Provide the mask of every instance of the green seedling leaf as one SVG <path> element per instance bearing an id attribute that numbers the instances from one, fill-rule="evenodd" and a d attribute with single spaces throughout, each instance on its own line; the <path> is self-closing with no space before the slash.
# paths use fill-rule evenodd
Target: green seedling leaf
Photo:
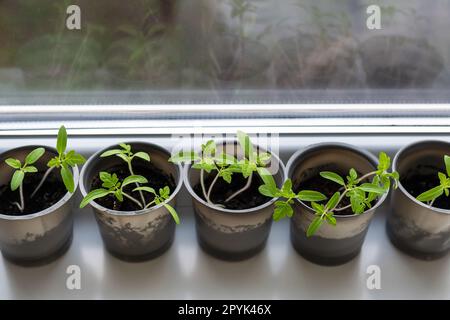
<path id="1" fill-rule="evenodd" d="M 392 179 L 394 183 L 394 189 L 397 189 L 398 187 L 400 176 L 398 172 L 394 171 L 394 172 L 386 174 L 385 176 Z M 387 188 L 389 185 L 388 183 Z"/>
<path id="2" fill-rule="evenodd" d="M 102 187 L 110 189 L 115 187 L 119 184 L 119 180 L 116 174 L 112 174 L 112 175 L 106 172 L 100 172 L 100 178 L 103 182 Z"/>
<path id="3" fill-rule="evenodd" d="M 154 188 L 153 188 L 146 186 L 141 186 L 143 187 L 138 187 L 133 190 L 133 192 L 138 191 L 142 191 L 154 194 L 154 195 L 158 195 L 157 194 Z"/>
<path id="4" fill-rule="evenodd" d="M 390 175 L 393 179 L 398 181 L 400 178 L 400 176 L 398 172 L 396 171 L 392 171 L 394 172 L 390 173 Z"/>
<path id="5" fill-rule="evenodd" d="M 283 195 L 288 194 L 292 192 L 292 181 L 291 179 L 287 179 L 283 185 L 281 191 Z"/>
<path id="6" fill-rule="evenodd" d="M 34 173 L 38 172 L 37 168 L 33 166 L 26 166 L 28 167 L 24 167 L 22 170 L 23 172 L 28 173 Z"/>
<path id="7" fill-rule="evenodd" d="M 133 176 L 129 176 L 123 180 L 122 187 L 122 188 L 126 186 L 134 183 L 143 184 L 148 183 L 148 181 L 145 177 L 138 175 L 131 175 Z"/>
<path id="8" fill-rule="evenodd" d="M 386 189 L 375 184 L 369 183 L 365 183 L 358 187 L 359 188 L 366 192 L 374 193 L 380 195 L 381 195 L 387 192 L 387 190 Z"/>
<path id="9" fill-rule="evenodd" d="M 311 202 L 311 205 L 315 212 L 320 215 L 324 212 L 325 207 L 322 205 L 315 202 Z"/>
<path id="10" fill-rule="evenodd" d="M 48 163 L 47 164 L 48 167 L 59 167 L 60 163 L 59 159 L 57 158 L 59 157 L 55 157 L 55 158 L 50 159 Z"/>
<path id="11" fill-rule="evenodd" d="M 93 201 L 96 199 L 102 198 L 112 193 L 111 192 L 111 191 L 104 189 L 97 189 L 88 193 L 83 199 L 80 204 L 80 208 L 83 208 L 92 201 Z"/>
<path id="12" fill-rule="evenodd" d="M 57 143 L 56 148 L 59 154 L 61 155 L 65 152 L 67 145 L 67 132 L 65 127 L 63 126 L 61 126 L 58 133 L 57 139 Z"/>
<path id="13" fill-rule="evenodd" d="M 122 153 L 117 154 L 115 155 L 120 158 L 125 162 L 129 162 L 130 160 L 129 156 L 126 155 Z"/>
<path id="14" fill-rule="evenodd" d="M 148 162 L 150 162 L 150 155 L 148 153 L 144 152 L 138 152 L 134 154 L 134 157 L 137 157 L 144 160 Z"/>
<path id="15" fill-rule="evenodd" d="M 389 190 L 390 188 L 391 182 L 391 178 L 390 180 L 389 174 L 385 173 L 379 175 L 381 183 L 385 189 L 385 190 Z"/>
<path id="16" fill-rule="evenodd" d="M 335 217 L 331 214 L 327 214 L 326 216 L 325 214 L 325 218 L 328 223 L 334 226 L 336 226 L 337 222 Z"/>
<path id="17" fill-rule="evenodd" d="M 417 200 L 422 202 L 426 202 L 431 201 L 441 196 L 444 192 L 444 188 L 442 186 L 438 186 L 421 194 L 417 197 Z"/>
<path id="18" fill-rule="evenodd" d="M 108 182 L 112 180 L 113 175 L 112 175 L 107 172 L 103 172 L 103 171 L 99 173 L 100 180 L 104 182 Z"/>
<path id="19" fill-rule="evenodd" d="M 119 146 L 125 150 L 123 151 L 130 152 L 131 150 L 131 145 L 129 145 L 124 143 L 120 143 Z"/>
<path id="20" fill-rule="evenodd" d="M 25 159 L 25 163 L 28 164 L 33 164 L 40 159 L 45 152 L 45 149 L 43 148 L 36 148 L 27 155 Z"/>
<path id="21" fill-rule="evenodd" d="M 341 194 L 339 193 L 341 192 L 336 192 L 330 199 L 326 205 L 326 207 L 330 210 L 334 210 L 334 209 L 338 203 Z"/>
<path id="22" fill-rule="evenodd" d="M 202 152 L 203 156 L 214 156 L 217 150 L 217 147 L 215 142 L 213 141 L 215 140 L 210 140 L 205 143 L 207 144 L 202 145 Z"/>
<path id="23" fill-rule="evenodd" d="M 99 156 L 101 157 L 107 157 L 123 153 L 123 150 L 117 149 L 113 149 L 106 151 Z"/>
<path id="24" fill-rule="evenodd" d="M 80 154 L 74 153 L 76 152 L 72 150 L 66 155 L 65 160 L 65 161 L 69 166 L 73 167 L 76 165 L 81 165 L 85 163 L 86 161 L 86 159 Z"/>
<path id="25" fill-rule="evenodd" d="M 239 161 L 237 166 L 240 170 L 243 175 L 248 177 L 252 172 L 253 174 L 254 168 L 256 171 L 256 164 L 247 160 L 248 159 L 244 159 L 240 161 Z"/>
<path id="26" fill-rule="evenodd" d="M 5 163 L 9 166 L 15 169 L 20 169 L 22 165 L 20 161 L 16 159 L 10 158 L 9 158 L 5 160 Z"/>
<path id="27" fill-rule="evenodd" d="M 349 175 L 350 177 L 354 182 L 358 177 L 356 170 L 352 168 L 351 170 L 350 168 Z"/>
<path id="28" fill-rule="evenodd" d="M 324 172 L 320 172 L 320 176 L 321 176 L 326 179 L 330 180 L 336 183 L 337 183 L 342 186 L 345 186 L 345 182 L 343 178 L 339 175 L 333 172 L 330 172 L 326 171 Z"/>
<path id="29" fill-rule="evenodd" d="M 18 189 L 21 186 L 25 175 L 23 171 L 19 170 L 15 171 L 11 180 L 11 182 L 10 186 L 12 191 L 14 191 Z"/>
<path id="30" fill-rule="evenodd" d="M 251 161 L 254 161 L 254 149 L 249 136 L 245 133 L 242 131 L 238 131 L 237 133 L 237 137 L 242 150 L 244 154 L 245 158 Z"/>
<path id="31" fill-rule="evenodd" d="M 180 224 L 180 219 L 176 211 L 173 207 L 168 204 L 164 204 L 164 206 L 169 212 L 172 216 L 174 220 L 177 225 Z"/>
<path id="32" fill-rule="evenodd" d="M 300 201 L 309 202 L 318 202 L 323 201 L 327 199 L 327 197 L 321 193 L 316 191 L 305 190 L 301 190 L 297 195 L 297 197 Z"/>
<path id="33" fill-rule="evenodd" d="M 72 171 L 66 166 L 68 165 L 63 165 L 61 168 L 60 173 L 64 184 L 67 190 L 71 193 L 75 192 L 74 191 L 75 186 L 74 185 L 74 181 Z"/>
<path id="34" fill-rule="evenodd" d="M 241 162 L 241 170 L 242 174 L 244 177 L 245 178 L 249 177 L 253 172 L 257 170 L 256 164 L 251 162 Z"/>
<path id="35" fill-rule="evenodd" d="M 274 198 L 278 196 L 278 191 L 276 187 L 274 188 L 271 187 L 271 186 L 264 184 L 266 185 L 260 185 L 258 189 L 260 193 L 261 194 L 267 197 Z"/>
<path id="36" fill-rule="evenodd" d="M 272 190 L 276 190 L 277 189 L 277 185 L 273 176 L 267 168 L 262 167 L 258 167 L 257 170 L 258 175 L 260 176 L 266 186 Z"/>
<path id="37" fill-rule="evenodd" d="M 230 183 L 231 183 L 232 179 L 232 175 L 233 173 L 232 171 L 227 169 L 222 169 L 224 170 L 219 171 L 219 175 L 225 182 Z"/>
<path id="38" fill-rule="evenodd" d="M 389 156 L 384 152 L 380 152 L 379 157 L 379 162 L 378 167 L 377 167 L 380 172 L 383 172 L 389 170 L 391 164 L 391 160 Z"/>
<path id="39" fill-rule="evenodd" d="M 378 198 L 378 194 L 369 192 L 366 200 L 365 203 L 367 206 L 368 207 L 370 208 L 372 205 L 371 203 Z"/>
<path id="40" fill-rule="evenodd" d="M 359 189 L 355 189 L 348 193 L 348 195 L 350 198 L 351 205 L 352 211 L 356 214 L 360 214 L 364 212 L 365 206 L 365 193 L 363 190 Z"/>
<path id="41" fill-rule="evenodd" d="M 309 226 L 307 232 L 307 237 L 309 237 L 313 236 L 316 232 L 321 226 L 323 224 L 323 220 L 319 217 L 315 217 L 311 224 Z"/>
<path id="42" fill-rule="evenodd" d="M 117 189 L 114 193 L 114 196 L 121 202 L 125 201 L 124 200 L 123 193 L 121 189 Z"/>
<path id="43" fill-rule="evenodd" d="M 293 213 L 293 210 L 291 206 L 287 203 L 283 201 L 276 201 L 275 204 L 275 208 L 273 216 L 274 221 L 278 221 L 286 217 L 292 217 Z"/>
<path id="44" fill-rule="evenodd" d="M 439 172 L 438 175 L 440 182 L 441 186 L 445 186 L 447 183 L 447 176 L 443 173 Z"/>
<path id="45" fill-rule="evenodd" d="M 167 200 L 170 196 L 170 188 L 167 186 L 163 187 L 165 188 L 160 188 L 159 191 L 160 196 L 165 200 Z"/>

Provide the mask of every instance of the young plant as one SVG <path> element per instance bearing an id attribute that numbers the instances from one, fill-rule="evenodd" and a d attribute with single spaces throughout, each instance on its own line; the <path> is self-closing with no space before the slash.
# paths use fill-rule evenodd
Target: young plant
<path id="1" fill-rule="evenodd" d="M 308 237 L 312 236 L 320 227 L 325 221 L 332 225 L 336 225 L 335 213 L 350 209 L 355 214 L 362 214 L 367 208 L 371 208 L 372 202 L 382 195 L 389 191 L 392 179 L 394 182 L 394 187 L 397 188 L 399 177 L 398 172 L 388 172 L 391 164 L 390 158 L 383 152 L 379 154 L 379 163 L 376 170 L 359 177 L 355 169 L 350 169 L 349 174 L 345 179 L 336 173 L 327 171 L 320 172 L 320 176 L 333 182 L 340 186 L 340 189 L 329 199 L 322 193 L 317 191 L 303 190 L 297 193 L 292 191 L 292 180 L 287 180 L 281 189 L 275 188 L 265 185 L 259 188 L 260 193 L 267 196 L 283 198 L 287 200 L 278 200 L 275 204 L 274 219 L 279 220 L 285 217 L 292 217 L 293 213 L 292 205 L 295 199 L 305 202 L 310 202 L 316 216 L 308 228 L 307 233 Z M 345 198 L 349 198 L 350 204 L 344 206 L 340 205 Z M 326 203 L 319 203 L 326 200 L 329 200 Z"/>
<path id="2" fill-rule="evenodd" d="M 84 157 L 73 150 L 66 152 L 67 146 L 67 132 L 64 126 L 61 126 L 58 133 L 57 139 L 56 148 L 58 155 L 51 159 L 47 164 L 48 169 L 46 171 L 40 182 L 36 188 L 31 195 L 31 199 L 35 196 L 53 170 L 58 169 L 60 170 L 60 174 L 64 184 L 68 192 L 73 193 L 75 189 L 75 186 L 73 176 L 71 169 L 77 165 L 82 165 L 86 161 Z"/>
<path id="3" fill-rule="evenodd" d="M 192 168 L 200 170 L 200 183 L 205 200 L 210 204 L 216 206 L 223 207 L 223 205 L 215 204 L 211 201 L 211 194 L 218 180 L 221 178 L 230 185 L 232 181 L 233 174 L 241 174 L 247 181 L 245 185 L 240 189 L 236 191 L 225 200 L 225 204 L 230 201 L 250 188 L 253 180 L 253 173 L 257 173 L 266 185 L 276 188 L 276 184 L 274 179 L 270 172 L 266 168 L 272 156 L 267 152 L 259 153 L 255 151 L 248 135 L 242 131 L 238 131 L 237 135 L 239 143 L 243 152 L 243 157 L 239 160 L 232 155 L 227 154 L 223 152 L 218 155 L 216 143 L 212 139 L 201 146 L 201 152 L 197 153 L 193 151 L 180 153 L 171 157 L 169 161 L 176 163 L 189 162 L 193 163 Z M 205 181 L 205 172 L 209 174 L 215 172 L 214 178 L 208 188 L 206 188 Z"/>
<path id="4" fill-rule="evenodd" d="M 123 160 L 126 163 L 130 176 L 125 178 L 123 182 L 120 182 L 116 174 L 110 174 L 106 172 L 100 172 L 100 178 L 103 183 L 102 188 L 91 191 L 83 200 L 79 206 L 82 208 L 95 199 L 102 198 L 109 195 L 114 195 L 119 202 L 123 202 L 124 197 L 127 198 L 136 204 L 140 209 L 146 209 L 153 205 L 158 205 L 162 203 L 166 209 L 170 212 L 177 224 L 181 223 L 174 208 L 164 202 L 170 197 L 170 188 L 167 186 L 159 190 L 159 194 L 155 193 L 153 188 L 146 186 L 140 186 L 143 184 L 147 184 L 148 181 L 145 177 L 135 174 L 132 163 L 134 159 L 138 158 L 147 162 L 151 161 L 149 154 L 141 151 L 133 153 L 131 145 L 123 143 L 119 144 L 121 149 L 114 149 L 108 150 L 101 154 L 100 157 L 105 157 L 116 156 Z M 131 184 L 135 184 L 134 192 L 138 192 L 140 196 L 139 200 L 124 191 L 123 188 Z M 152 201 L 147 203 L 143 192 L 152 193 L 154 197 Z"/>
<path id="5" fill-rule="evenodd" d="M 13 192 L 19 189 L 20 202 L 15 202 L 12 204 L 16 205 L 20 212 L 24 213 L 25 206 L 25 202 L 23 188 L 23 183 L 26 173 L 34 173 L 38 172 L 37 168 L 31 165 L 40 159 L 45 152 L 45 148 L 36 148 L 27 155 L 23 164 L 22 164 L 20 160 L 11 158 L 6 159 L 5 162 L 6 164 L 15 169 L 15 171 L 13 175 L 10 183 L 10 187 Z"/>
<path id="6" fill-rule="evenodd" d="M 61 126 L 58 133 L 56 147 L 58 154 L 47 163 L 48 168 L 44 174 L 41 180 L 30 196 L 31 200 L 40 189 L 50 174 L 55 168 L 60 170 L 60 174 L 64 184 L 68 192 L 73 193 L 75 188 L 73 176 L 70 167 L 83 164 L 85 161 L 84 157 L 72 150 L 66 153 L 67 141 L 67 133 L 65 127 Z M 8 165 L 16 170 L 11 181 L 11 190 L 14 191 L 19 189 L 20 199 L 20 203 L 16 202 L 14 203 L 22 213 L 25 208 L 25 203 L 23 191 L 23 181 L 26 173 L 34 173 L 38 172 L 37 168 L 31 165 L 40 159 L 45 152 L 45 148 L 37 148 L 28 154 L 23 165 L 20 160 L 10 158 L 5 161 Z"/>
<path id="7" fill-rule="evenodd" d="M 126 186 L 133 183 L 148 183 L 148 181 L 145 177 L 134 175 L 129 176 L 122 181 L 124 182 L 120 182 L 116 174 L 111 174 L 107 172 L 100 172 L 99 177 L 103 183 L 101 188 L 90 191 L 83 199 L 80 205 L 80 208 L 84 208 L 87 204 L 96 199 L 105 197 L 109 195 L 113 195 L 118 201 L 122 202 L 124 201 L 124 197 L 127 198 L 136 204 L 142 209 L 144 208 L 143 204 L 132 196 L 126 193 L 123 189 Z"/>
<path id="8" fill-rule="evenodd" d="M 153 205 L 158 205 L 162 203 L 172 216 L 176 223 L 179 224 L 180 220 L 175 209 L 165 202 L 170 196 L 170 190 L 167 186 L 159 190 L 159 195 L 153 188 L 144 186 L 135 188 L 133 191 L 143 191 L 152 193 L 154 195 L 154 199 L 149 202 L 142 202 L 135 198 L 130 194 L 127 193 L 124 189 L 127 185 L 135 184 L 139 185 L 148 183 L 148 181 L 145 177 L 138 175 L 132 175 L 127 177 L 121 182 L 116 174 L 111 174 L 107 172 L 100 172 L 99 177 L 102 182 L 102 188 L 96 189 L 91 191 L 85 196 L 80 204 L 80 208 L 84 208 L 89 203 L 97 199 L 112 195 L 120 202 L 123 202 L 125 198 L 129 199 L 142 209 L 146 209 Z"/>
<path id="9" fill-rule="evenodd" d="M 429 190 L 424 192 L 417 197 L 417 200 L 426 203 L 431 207 L 432 207 L 435 201 L 440 197 L 445 194 L 448 198 L 450 194 L 450 156 L 444 155 L 444 161 L 446 170 L 446 174 L 441 172 L 437 173 L 440 181 L 440 185 Z"/>
<path id="10" fill-rule="evenodd" d="M 127 165 L 130 175 L 135 176 L 135 174 L 132 166 L 132 162 L 134 158 L 139 158 L 145 161 L 150 162 L 150 156 L 148 153 L 142 152 L 133 153 L 129 144 L 122 143 L 118 145 L 123 149 L 115 149 L 109 150 L 103 153 L 102 153 L 100 157 L 105 157 L 116 156 L 123 160 Z M 145 203 L 145 199 L 143 195 L 142 191 L 139 191 L 142 203 Z M 139 183 L 136 183 L 136 187 L 140 187 Z"/>

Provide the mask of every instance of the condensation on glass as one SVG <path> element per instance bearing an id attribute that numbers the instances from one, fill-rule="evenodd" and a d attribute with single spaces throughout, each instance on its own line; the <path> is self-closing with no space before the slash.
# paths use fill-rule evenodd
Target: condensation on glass
<path id="1" fill-rule="evenodd" d="M 446 0 L 423 1 L 415 0 L 382 1 L 378 0 L 152 0 L 121 1 L 117 0 L 39 0 L 0 0 L 0 104 L 24 103 L 66 103 L 71 104 L 120 102 L 125 103 L 207 103 L 214 102 L 265 103 L 354 102 L 403 101 L 448 102 L 450 83 L 450 2 Z M 76 4 L 81 8 L 81 30 L 68 30 L 66 24 L 68 6 Z M 367 26 L 367 7 L 377 4 L 381 11 L 381 30 L 370 30 Z"/>

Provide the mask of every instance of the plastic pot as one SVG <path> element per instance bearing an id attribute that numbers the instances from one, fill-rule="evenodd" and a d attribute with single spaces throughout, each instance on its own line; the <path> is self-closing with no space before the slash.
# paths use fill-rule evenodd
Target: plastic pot
<path id="1" fill-rule="evenodd" d="M 68 192 L 59 201 L 47 209 L 31 214 L 19 216 L 0 214 L 0 247 L 3 257 L 14 263 L 27 266 L 41 265 L 46 264 L 58 258 L 68 250 L 72 241 L 73 227 L 72 194 Z M 0 155 L 0 185 L 9 184 L 11 178 L 14 170 L 5 163 L 6 158 L 16 158 L 23 162 L 28 153 L 34 149 L 40 147 L 44 147 L 46 150 L 45 154 L 34 164 L 40 172 L 47 169 L 46 163 L 57 154 L 56 149 L 45 146 L 25 146 L 7 151 Z M 72 169 L 75 185 L 75 189 L 78 185 L 79 177 L 79 172 L 77 167 Z"/>
<path id="2" fill-rule="evenodd" d="M 200 182 L 200 170 L 192 169 L 190 165 L 184 167 L 184 179 L 186 187 L 192 197 L 193 206 L 195 211 L 196 229 L 198 241 L 203 250 L 211 255 L 220 259 L 235 261 L 246 259 L 251 257 L 258 253 L 264 248 L 271 229 L 272 221 L 272 216 L 276 199 L 272 199 L 265 203 L 257 207 L 243 210 L 232 210 L 212 205 L 208 203 L 196 194 L 194 187 Z M 276 155 L 272 154 L 271 163 L 269 170 L 274 176 L 276 183 L 281 186 L 284 179 L 284 165 Z M 225 152 L 229 154 L 233 154 L 240 159 L 242 155 L 242 150 L 236 141 L 221 143 Z"/>
<path id="3" fill-rule="evenodd" d="M 417 258 L 429 260 L 439 258 L 447 254 L 450 249 L 450 210 L 446 210 L 430 206 L 424 203 L 420 202 L 405 189 L 405 186 L 400 183 L 399 188 L 393 192 L 391 200 L 391 209 L 387 221 L 387 232 L 392 243 L 401 250 Z M 414 173 L 423 174 L 437 174 L 439 172 L 445 172 L 444 163 L 444 155 L 450 155 L 450 143 L 439 141 L 422 141 L 407 146 L 398 152 L 393 163 L 393 168 L 399 172 L 401 179 L 405 178 L 409 175 Z"/>
<path id="4" fill-rule="evenodd" d="M 175 231 L 175 223 L 171 215 L 162 204 L 138 211 L 119 211 L 106 208 L 94 201 L 90 203 L 94 210 L 95 216 L 106 250 L 116 257 L 126 261 L 145 261 L 159 256 L 169 249 L 174 239 Z M 176 184 L 175 190 L 171 190 L 171 196 L 166 202 L 175 208 L 177 195 L 182 185 L 181 174 L 181 166 L 169 163 L 170 153 L 166 150 L 154 144 L 139 142 L 128 143 L 134 152 L 141 151 L 146 152 L 150 155 L 152 164 L 174 178 L 173 179 Z M 82 195 L 86 196 L 90 190 L 93 179 L 97 176 L 100 171 L 106 171 L 113 166 L 123 164 L 123 160 L 115 156 L 111 157 L 101 158 L 100 155 L 107 150 L 121 148 L 115 145 L 98 152 L 89 158 L 81 173 L 80 188 Z"/>
<path id="5" fill-rule="evenodd" d="M 372 208 L 359 215 L 335 215 L 337 222 L 336 226 L 324 223 L 313 236 L 308 238 L 306 234 L 308 227 L 315 217 L 314 211 L 306 204 L 300 201 L 295 201 L 294 212 L 290 226 L 291 243 L 298 253 L 308 260 L 317 264 L 326 265 L 338 265 L 346 263 L 358 255 L 364 242 L 367 231 L 371 220 L 379 206 L 383 203 L 387 195 L 385 193 Z M 292 179 L 294 187 L 301 181 L 317 176 L 322 171 L 331 171 L 346 175 L 352 167 L 361 175 L 376 170 L 377 160 L 371 153 L 351 145 L 336 143 L 324 143 L 310 146 L 295 153 L 290 159 L 287 166 L 287 172 L 288 178 Z"/>

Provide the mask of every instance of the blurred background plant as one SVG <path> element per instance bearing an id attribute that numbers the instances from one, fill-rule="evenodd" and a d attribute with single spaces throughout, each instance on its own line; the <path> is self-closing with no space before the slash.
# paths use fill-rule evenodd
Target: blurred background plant
<path id="1" fill-rule="evenodd" d="M 176 84 L 179 77 L 180 70 L 179 70 L 181 55 L 177 28 L 171 24 L 167 24 L 167 20 L 162 13 L 159 0 L 142 0 L 142 9 L 145 9 L 143 17 L 118 26 L 114 32 L 114 39 L 107 50 L 106 66 L 113 76 L 119 83 L 128 82 L 132 85 L 141 82 L 150 88 L 156 86 L 160 87 L 170 85 L 172 86 Z"/>
<path id="2" fill-rule="evenodd" d="M 207 65 L 203 66 L 204 71 L 208 76 L 208 86 L 215 89 L 236 90 L 250 87 L 254 85 L 254 80 L 261 86 L 267 86 L 267 80 L 264 74 L 270 64 L 270 60 L 267 47 L 262 43 L 261 39 L 271 31 L 271 24 L 259 32 L 255 32 L 255 23 L 259 13 L 259 2 L 246 0 L 222 0 L 224 1 L 217 1 L 224 13 L 223 23 L 217 25 L 216 31 L 208 40 L 205 47 L 202 52 L 200 61 L 208 61 Z"/>
<path id="3" fill-rule="evenodd" d="M 305 30 L 302 32 L 311 33 L 319 36 L 320 39 L 325 42 L 333 40 L 337 37 L 350 37 L 351 35 L 352 23 L 350 13 L 345 10 L 345 3 L 342 3 L 342 6 L 336 10 L 335 5 L 329 1 L 328 5 L 319 5 L 315 2 L 301 0 L 297 0 L 293 5 L 305 13 L 308 18 L 306 21 L 298 23 L 296 27 L 299 30 Z"/>
<path id="4" fill-rule="evenodd" d="M 101 57 L 101 44 L 97 40 L 104 32 L 104 27 L 82 20 L 82 30 L 71 31 L 66 28 L 66 9 L 74 2 L 69 0 L 61 1 L 44 1 L 37 11 L 36 5 L 32 5 L 28 2 L 23 1 L 23 10 L 28 14 L 20 15 L 22 18 L 30 16 L 31 20 L 31 26 L 27 22 L 27 31 L 23 33 L 28 36 L 24 44 L 18 48 L 15 57 L 15 64 L 24 71 L 27 84 L 30 88 L 63 89 L 68 89 L 84 87 L 92 87 L 95 74 L 99 66 Z M 31 29 L 33 25 L 37 25 L 35 29 Z M 39 13 L 33 15 L 34 10 Z"/>
<path id="5" fill-rule="evenodd" d="M 350 13 L 345 6 L 346 2 L 333 1 L 329 0 L 323 1 L 295 0 L 291 5 L 296 14 L 295 18 L 280 22 L 280 27 L 285 28 L 290 36 L 280 39 L 275 47 L 273 62 L 276 85 L 280 88 L 322 88 L 357 87 L 361 85 L 361 73 L 357 64 L 358 53 L 356 40 L 352 36 L 352 22 Z"/>

